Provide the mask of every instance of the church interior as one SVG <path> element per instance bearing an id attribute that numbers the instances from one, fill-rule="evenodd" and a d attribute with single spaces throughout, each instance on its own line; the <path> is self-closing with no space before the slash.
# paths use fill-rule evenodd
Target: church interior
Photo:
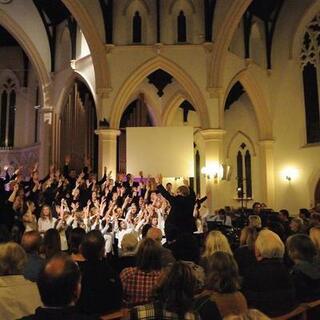
<path id="1" fill-rule="evenodd" d="M 210 208 L 215 209 L 227 205 L 238 207 L 242 198 L 248 207 L 258 200 L 277 210 L 287 208 L 295 214 L 300 207 L 313 207 L 320 202 L 320 179 L 319 154 L 320 128 L 318 82 L 318 1 L 245 0 L 201 1 L 99 1 L 37 0 L 33 1 L 4 1 L 0 4 L 1 50 L 1 130 L 0 165 L 12 164 L 30 166 L 39 160 L 42 175 L 46 173 L 51 163 L 62 165 L 65 155 L 71 155 L 73 166 L 79 170 L 85 158 L 89 157 L 96 171 L 101 173 L 105 165 L 114 173 L 126 171 L 126 127 L 171 126 L 191 126 L 194 131 L 194 171 L 192 182 L 198 195 L 210 194 Z"/>

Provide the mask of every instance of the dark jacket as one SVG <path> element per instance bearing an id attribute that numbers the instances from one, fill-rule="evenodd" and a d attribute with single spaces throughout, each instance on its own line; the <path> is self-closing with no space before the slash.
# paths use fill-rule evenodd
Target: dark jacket
<path id="1" fill-rule="evenodd" d="M 122 287 L 120 279 L 117 273 L 115 273 L 108 263 L 104 260 L 100 260 L 96 261 L 86 261 L 78 263 L 81 271 L 82 277 L 81 283 L 82 287 L 81 294 L 77 306 L 82 313 L 100 315 L 111 311 L 120 309 L 122 301 Z"/>
<path id="2" fill-rule="evenodd" d="M 75 307 L 67 307 L 59 309 L 44 308 L 40 307 L 36 309 L 36 311 L 34 315 L 24 317 L 19 320 L 94 320 L 99 318 L 97 317 L 89 316 L 80 314 L 76 311 Z"/>
<path id="3" fill-rule="evenodd" d="M 172 196 L 162 185 L 158 185 L 158 190 L 169 202 L 171 206 L 171 210 L 166 220 L 166 224 L 174 225 L 178 233 L 193 233 L 196 229 L 195 218 L 194 220 L 193 214 L 196 198 L 194 191 L 190 189 L 190 195 L 185 197 L 180 195 Z"/>
<path id="4" fill-rule="evenodd" d="M 296 291 L 298 302 L 309 302 L 315 300 L 320 299 L 320 265 L 316 263 L 312 263 L 305 261 L 300 261 L 294 265 L 291 271 L 290 275 L 293 281 L 294 286 Z"/>
<path id="5" fill-rule="evenodd" d="M 247 270 L 244 275 L 242 290 L 247 300 L 249 307 L 257 309 L 265 313 L 269 316 L 278 316 L 286 313 L 295 308 L 297 304 L 296 300 L 294 287 L 288 271 L 283 262 L 282 259 L 263 259 Z"/>

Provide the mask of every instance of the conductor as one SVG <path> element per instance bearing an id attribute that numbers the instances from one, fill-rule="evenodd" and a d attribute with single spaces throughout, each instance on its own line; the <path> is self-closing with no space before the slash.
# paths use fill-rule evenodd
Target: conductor
<path id="1" fill-rule="evenodd" d="M 193 213 L 196 200 L 196 196 L 194 192 L 187 184 L 187 180 L 184 181 L 185 185 L 179 186 L 177 189 L 176 195 L 172 195 L 166 190 L 162 184 L 162 176 L 160 175 L 156 178 L 157 188 L 158 192 L 165 198 L 168 200 L 171 206 L 171 210 L 166 220 L 165 225 L 165 229 L 169 228 L 174 229 L 178 233 L 193 233 L 196 229 L 195 219 L 194 218 Z"/>

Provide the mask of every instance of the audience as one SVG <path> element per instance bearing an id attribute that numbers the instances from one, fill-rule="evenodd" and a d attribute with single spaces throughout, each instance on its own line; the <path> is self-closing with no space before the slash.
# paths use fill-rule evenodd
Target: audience
<path id="1" fill-rule="evenodd" d="M 25 251 L 27 255 L 27 261 L 25 266 L 23 272 L 24 277 L 29 280 L 35 282 L 38 280 L 38 276 L 40 272 L 44 265 L 44 259 L 40 257 L 39 253 L 41 242 L 41 237 L 39 232 L 35 231 L 27 231 L 22 235 L 21 245 Z"/>
<path id="2" fill-rule="evenodd" d="M 211 313 L 201 312 L 201 309 L 208 309 L 210 304 L 215 304 L 222 318 L 232 314 L 235 315 L 241 315 L 247 311 L 247 303 L 243 294 L 239 291 L 240 287 L 240 279 L 236 262 L 230 253 L 218 251 L 209 257 L 208 262 L 208 270 L 206 282 L 206 290 L 201 294 L 202 298 L 200 312 L 199 310 L 202 319 L 211 319 Z M 203 302 L 203 297 L 207 298 Z"/>
<path id="3" fill-rule="evenodd" d="M 242 289 L 247 299 L 249 307 L 257 308 L 258 309 L 270 316 L 277 316 L 285 313 L 293 309 L 296 305 L 295 293 L 293 283 L 289 275 L 289 273 L 283 262 L 283 258 L 285 250 L 284 244 L 278 235 L 269 230 L 261 230 L 255 243 L 255 252 L 257 263 L 253 266 L 245 271 L 244 276 Z"/>
<path id="4" fill-rule="evenodd" d="M 199 314 L 194 311 L 193 306 L 193 299 L 196 283 L 196 281 L 189 265 L 183 262 L 175 262 L 165 273 L 157 285 L 154 289 L 154 293 L 152 299 L 149 304 L 134 307 L 131 311 L 131 319 L 151 320 L 156 319 L 200 319 Z M 212 317 L 213 320 L 218 318 Z"/>
<path id="5" fill-rule="evenodd" d="M 291 271 L 291 277 L 295 286 L 296 296 L 299 302 L 306 302 L 315 300 L 320 298 L 320 267 L 319 263 L 315 260 L 316 254 L 316 250 L 315 246 L 309 237 L 309 236 L 302 234 L 298 234 L 292 236 L 288 238 L 287 243 L 287 247 L 289 256 L 294 263 L 294 265 Z"/>
<path id="6" fill-rule="evenodd" d="M 77 305 L 80 311 L 85 314 L 100 315 L 120 308 L 122 300 L 122 288 L 120 280 L 118 276 L 111 267 L 105 258 L 105 241 L 100 231 L 94 230 L 86 234 L 81 245 L 81 251 L 86 261 L 78 262 L 81 273 L 81 284 L 82 290 Z"/>
<path id="7" fill-rule="evenodd" d="M 60 319 L 67 320 L 82 320 L 99 319 L 87 316 L 81 314 L 76 310 L 75 306 L 80 295 L 81 289 L 81 277 L 79 269 L 75 262 L 66 254 L 61 254 L 53 257 L 47 262 L 45 267 L 39 275 L 38 286 L 40 294 L 44 307 L 37 308 L 35 314 L 33 315 L 22 318 L 21 320 L 56 320 Z"/>
<path id="8" fill-rule="evenodd" d="M 120 274 L 120 276 L 123 288 L 123 298 L 125 306 L 131 306 L 150 302 L 152 290 L 153 290 L 159 279 L 161 272 L 161 245 L 154 240 L 147 238 L 140 243 L 136 257 L 136 267 L 125 268 Z"/>
<path id="9" fill-rule="evenodd" d="M 320 299 L 320 214 L 301 209 L 298 217 L 290 218 L 288 210 L 283 209 L 277 214 L 258 202 L 253 205 L 253 209 L 239 210 L 228 208 L 228 214 L 222 209 L 216 212 L 209 229 L 213 226 L 220 229 L 207 233 L 205 222 L 194 209 L 198 210 L 203 198 L 197 201 L 187 182 L 175 191 L 173 185 L 167 184 L 166 189 L 161 186 L 161 176 L 157 178 L 119 174 L 116 180 L 112 180 L 106 169 L 101 180 L 86 166 L 78 177 L 67 161 L 62 171 L 51 168 L 49 174 L 41 181 L 36 167 L 29 178 L 24 179 L 19 169 L 11 176 L 7 170 L 0 189 L 0 259 L 0 295 L 4 297 L 0 302 L 2 320 L 21 318 L 29 319 L 92 319 L 124 307 L 132 308 L 131 317 L 138 319 L 147 319 L 157 317 L 180 319 L 222 319 L 253 319 L 254 315 L 262 319 L 263 315 L 247 308 L 247 300 L 249 307 L 257 308 L 271 316 L 283 314 L 293 309 L 297 304 Z M 37 287 L 28 280 L 37 281 L 44 307 L 42 307 Z M 287 249 L 284 262 L 284 243 L 287 238 Z M 22 247 L 9 241 L 21 242 Z M 239 278 L 239 273 L 243 277 L 242 287 Z M 195 232 L 195 219 L 199 225 Z"/>
<path id="10" fill-rule="evenodd" d="M 26 254 L 21 246 L 13 242 L 9 242 L 4 244 L 0 244 L 0 311 L 1 319 L 6 320 L 14 320 L 34 313 L 36 308 L 42 305 L 38 289 L 36 284 L 24 278 L 23 272 L 27 259 Z"/>

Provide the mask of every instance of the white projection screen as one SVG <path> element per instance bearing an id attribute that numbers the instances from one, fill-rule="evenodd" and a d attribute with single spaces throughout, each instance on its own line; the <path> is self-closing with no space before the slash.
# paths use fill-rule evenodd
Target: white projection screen
<path id="1" fill-rule="evenodd" d="M 193 140 L 193 127 L 134 127 L 136 128 L 127 127 L 126 130 L 127 143 L 126 141 L 127 167 L 127 172 L 136 175 L 142 170 L 145 176 L 150 175 L 155 176 L 160 173 L 165 177 L 194 177 L 194 163 Z"/>

